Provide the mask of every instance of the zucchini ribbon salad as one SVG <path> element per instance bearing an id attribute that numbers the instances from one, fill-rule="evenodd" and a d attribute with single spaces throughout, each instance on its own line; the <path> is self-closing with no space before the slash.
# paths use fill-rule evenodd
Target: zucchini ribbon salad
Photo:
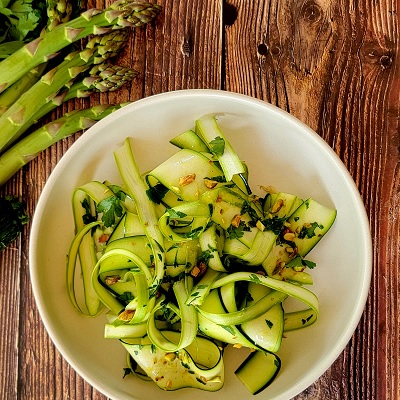
<path id="1" fill-rule="evenodd" d="M 219 390 L 224 384 L 223 352 L 227 346 L 249 348 L 249 353 L 234 373 L 253 395 L 258 393 L 271 384 L 281 368 L 278 352 L 285 332 L 309 326 L 318 319 L 318 297 L 304 286 L 313 284 L 309 270 L 317 265 L 305 257 L 331 227 L 336 217 L 336 211 L 319 203 L 312 198 L 302 199 L 292 194 L 280 192 L 264 187 L 263 197 L 253 194 L 248 183 L 248 171 L 222 131 L 215 117 L 207 115 L 196 120 L 193 128 L 170 140 L 178 151 L 151 171 L 142 176 L 133 156 L 130 139 L 126 139 L 113 153 L 123 185 L 93 180 L 75 189 L 72 202 L 76 233 L 70 247 L 67 265 L 67 287 L 71 302 L 82 314 L 95 317 L 107 309 L 104 337 L 118 339 L 127 351 L 127 367 L 124 371 L 152 381 L 162 389 L 169 390 L 190 387 L 211 391 Z M 285 312 L 285 300 L 290 297 L 303 304 L 299 311 Z"/>

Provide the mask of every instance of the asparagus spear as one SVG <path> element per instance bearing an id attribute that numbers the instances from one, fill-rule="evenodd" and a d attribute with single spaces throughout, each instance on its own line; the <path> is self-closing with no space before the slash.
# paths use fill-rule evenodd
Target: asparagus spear
<path id="1" fill-rule="evenodd" d="M 0 94 L 0 116 L 26 91 L 38 81 L 45 70 L 47 66 L 46 62 L 40 64 L 25 74 L 13 84 Z M 51 30 L 62 23 L 68 22 L 75 13 L 74 7 L 80 10 L 80 2 L 72 2 L 68 0 L 46 0 L 47 22 L 46 30 Z M 22 42 L 15 49 L 22 47 L 24 43 Z M 7 58 L 0 56 L 0 58 Z"/>
<path id="2" fill-rule="evenodd" d="M 80 1 L 58 0 L 46 0 L 46 8 L 48 20 L 46 25 L 47 30 L 53 30 L 57 26 L 63 23 L 65 23 L 71 20 L 71 17 L 76 17 L 77 10 L 80 10 Z"/>
<path id="3" fill-rule="evenodd" d="M 46 63 L 43 63 L 29 71 L 21 78 L 12 85 L 6 90 L 0 94 L 0 117 L 4 114 L 20 96 L 36 83 L 40 78 L 46 66 Z"/>
<path id="4" fill-rule="evenodd" d="M 101 36 L 94 36 L 88 43 L 85 49 L 81 51 L 74 52 L 67 56 L 65 61 L 42 76 L 40 80 L 21 96 L 0 118 L 0 153 L 2 152 L 19 138 L 27 121 L 33 118 L 40 108 L 56 96 L 60 90 L 74 79 L 81 73 L 87 70 L 94 64 L 100 64 L 109 58 L 114 56 L 119 52 L 126 42 L 128 34 L 128 30 L 116 30 Z"/>
<path id="5" fill-rule="evenodd" d="M 38 154 L 58 141 L 82 130 L 87 129 L 94 125 L 97 121 L 109 115 L 116 110 L 122 107 L 129 103 L 124 103 L 115 105 L 101 105 L 86 109 L 77 110 L 64 114 L 64 116 L 41 127 L 21 140 L 16 144 L 0 156 L 0 186 L 8 180 L 20 169 L 30 161 L 39 155 Z"/>
<path id="6" fill-rule="evenodd" d="M 158 15 L 161 9 L 159 5 L 148 3 L 140 3 L 130 0 L 118 0 L 105 10 L 89 9 L 76 18 L 70 21 L 60 25 L 24 46 L 15 52 L 0 63 L 0 93 L 30 70 L 41 63 L 48 61 L 51 58 L 59 51 L 68 45 L 89 35 L 93 34 L 97 35 L 105 33 L 115 29 L 129 26 L 134 27 L 140 26 L 149 22 Z"/>
<path id="7" fill-rule="evenodd" d="M 74 98 L 85 98 L 97 92 L 115 91 L 137 76 L 138 72 L 132 69 L 126 67 L 104 63 L 102 64 L 93 66 L 89 72 L 89 75 L 78 81 L 73 83 L 71 87 L 64 90 L 45 104 L 29 119 L 22 125 L 18 128 L 18 135 L 20 136 L 30 127 L 44 116 L 63 103 Z"/>

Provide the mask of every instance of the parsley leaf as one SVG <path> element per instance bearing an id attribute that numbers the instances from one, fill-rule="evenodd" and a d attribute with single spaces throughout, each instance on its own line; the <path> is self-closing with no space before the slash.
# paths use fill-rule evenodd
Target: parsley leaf
<path id="1" fill-rule="evenodd" d="M 272 329 L 273 325 L 274 325 L 273 322 L 272 322 L 269 320 L 265 320 L 266 323 L 269 328 Z"/>
<path id="2" fill-rule="evenodd" d="M 0 0 L 0 43 L 5 43 L 16 41 L 29 41 L 39 36 L 41 29 L 47 24 L 46 6 L 46 2 L 35 0 Z"/>
<path id="3" fill-rule="evenodd" d="M 273 233 L 278 234 L 280 233 L 283 227 L 286 220 L 286 218 L 284 217 L 280 218 L 276 216 L 272 217 L 274 218 L 268 218 L 262 221 L 263 225 L 264 225 L 266 230 L 271 230 Z"/>
<path id="4" fill-rule="evenodd" d="M 286 262 L 286 267 L 290 268 L 299 267 L 307 267 L 311 269 L 315 268 L 316 267 L 316 263 L 315 262 L 303 259 L 301 256 L 297 256 L 291 260 L 287 263 Z"/>
<path id="5" fill-rule="evenodd" d="M 112 195 L 102 200 L 97 206 L 96 209 L 98 213 L 103 213 L 101 218 L 105 226 L 109 227 L 115 224 L 116 218 L 114 217 L 122 217 L 123 209 L 120 203 L 120 199 L 114 195 Z"/>
<path id="6" fill-rule="evenodd" d="M 244 232 L 246 229 L 244 221 L 241 221 L 238 227 L 235 227 L 232 225 L 229 226 L 226 232 L 227 232 L 229 240 L 230 239 L 236 239 L 241 238 L 244 234 Z"/>
<path id="7" fill-rule="evenodd" d="M 187 216 L 188 215 L 182 212 L 178 211 L 177 211 L 172 208 L 166 210 L 170 218 L 182 218 Z"/>
<path id="8" fill-rule="evenodd" d="M 323 229 L 323 226 L 318 224 L 317 222 L 312 222 L 314 223 L 308 224 L 303 226 L 298 236 L 301 239 L 307 238 L 311 238 L 316 235 L 315 232 L 315 230 L 318 226 L 318 228 Z"/>
<path id="9" fill-rule="evenodd" d="M 97 215 L 92 215 L 90 205 L 88 199 L 85 198 L 81 203 L 85 211 L 85 214 L 82 216 L 83 222 L 86 225 L 97 220 Z"/>
<path id="10" fill-rule="evenodd" d="M 216 137 L 216 138 L 211 141 L 210 142 L 211 147 L 210 148 L 211 153 L 213 153 L 216 157 L 221 156 L 224 154 L 225 146 L 225 140 L 219 136 Z"/>
<path id="11" fill-rule="evenodd" d="M 166 194 L 169 190 L 167 187 L 160 183 L 158 183 L 154 186 L 150 186 L 146 191 L 146 193 L 148 197 L 153 203 L 157 204 L 161 204 L 162 200 Z"/>

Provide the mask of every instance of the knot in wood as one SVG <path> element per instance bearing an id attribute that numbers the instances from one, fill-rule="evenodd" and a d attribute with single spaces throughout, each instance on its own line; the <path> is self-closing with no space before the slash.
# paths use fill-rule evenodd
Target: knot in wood
<path id="1" fill-rule="evenodd" d="M 309 24 L 313 24 L 318 22 L 322 18 L 323 12 L 322 8 L 321 8 L 317 2 L 313 0 L 309 0 L 304 3 L 301 10 L 301 15 L 305 22 Z"/>
<path id="2" fill-rule="evenodd" d="M 264 56 L 266 56 L 269 52 L 268 46 L 263 43 L 262 43 L 258 45 L 258 49 L 257 50 L 259 55 Z"/>
<path id="3" fill-rule="evenodd" d="M 391 57 L 388 55 L 382 55 L 380 59 L 380 63 L 383 69 L 389 68 L 391 66 L 392 62 L 392 57 Z"/>
<path id="4" fill-rule="evenodd" d="M 236 21 L 238 14 L 237 8 L 233 5 L 227 2 L 223 2 L 223 22 L 224 26 L 231 26 Z"/>

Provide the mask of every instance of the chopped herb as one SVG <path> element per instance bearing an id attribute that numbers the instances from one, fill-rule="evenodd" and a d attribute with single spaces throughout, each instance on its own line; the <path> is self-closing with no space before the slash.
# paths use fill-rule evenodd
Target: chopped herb
<path id="1" fill-rule="evenodd" d="M 161 253 L 164 253 L 164 250 L 162 246 L 158 241 L 154 239 L 154 241 L 157 245 Z"/>
<path id="2" fill-rule="evenodd" d="M 307 238 L 311 238 L 316 235 L 315 233 L 315 229 L 318 228 L 323 229 L 323 226 L 318 224 L 317 222 L 312 222 L 314 223 L 308 224 L 303 226 L 298 236 L 301 239 Z"/>
<path id="3" fill-rule="evenodd" d="M 316 263 L 308 260 L 303 260 L 303 263 L 310 269 L 312 269 L 316 267 Z"/>
<path id="4" fill-rule="evenodd" d="M 208 265 L 208 261 L 212 258 L 214 258 L 212 251 L 214 250 L 210 249 L 202 252 L 199 258 L 199 261 L 202 261 Z"/>
<path id="5" fill-rule="evenodd" d="M 278 235 L 281 231 L 283 227 L 286 220 L 285 216 L 280 218 L 276 216 L 272 217 L 274 218 L 268 218 L 262 221 L 263 225 L 264 225 L 266 230 L 269 230 Z"/>
<path id="6" fill-rule="evenodd" d="M 269 328 L 272 329 L 273 325 L 273 323 L 269 320 L 265 320 L 266 323 Z"/>
<path id="7" fill-rule="evenodd" d="M 172 208 L 168 209 L 167 208 L 167 212 L 171 219 L 172 218 L 183 218 L 187 216 L 188 215 L 182 212 L 178 211 L 177 211 Z"/>
<path id="8" fill-rule="evenodd" d="M 98 202 L 96 209 L 98 213 L 102 213 L 102 218 L 101 218 L 104 223 L 105 227 L 110 227 L 115 224 L 116 217 L 121 217 L 123 213 L 123 209 L 120 203 L 120 199 L 114 195 L 112 195 L 102 200 L 99 204 Z"/>
<path id="9" fill-rule="evenodd" d="M 249 213 L 248 214 L 252 220 L 256 222 L 258 219 L 259 221 L 259 217 L 255 210 L 253 209 L 251 205 L 248 201 L 244 201 L 240 214 L 243 215 L 247 213 Z"/>
<path id="10" fill-rule="evenodd" d="M 134 297 L 131 292 L 124 292 L 124 293 L 118 296 L 118 299 L 123 302 L 127 304 L 128 303 L 134 299 Z"/>
<path id="11" fill-rule="evenodd" d="M 82 216 L 83 222 L 86 225 L 97 220 L 97 215 L 92 215 L 91 210 L 91 208 L 89 202 L 87 198 L 85 198 L 81 203 L 83 208 L 85 209 L 85 214 Z"/>
<path id="12" fill-rule="evenodd" d="M 158 183 L 154 186 L 150 186 L 149 184 L 149 189 L 145 190 L 148 197 L 152 202 L 157 204 L 161 204 L 162 200 L 166 194 L 169 190 L 167 187 L 160 183 Z"/>
<path id="13" fill-rule="evenodd" d="M 206 382 L 205 382 L 199 378 L 197 377 L 196 376 L 196 380 L 200 383 L 204 385 L 206 385 Z"/>
<path id="14" fill-rule="evenodd" d="M 241 221 L 238 227 L 235 227 L 232 225 L 229 226 L 226 232 L 227 232 L 229 240 L 230 239 L 236 239 L 241 238 L 244 234 L 245 229 L 246 227 L 244 221 Z"/>
<path id="15" fill-rule="evenodd" d="M 203 227 L 198 227 L 188 232 L 183 235 L 185 238 L 189 238 L 194 239 L 198 237 L 202 231 L 203 229 Z"/>
<path id="16" fill-rule="evenodd" d="M 218 157 L 223 155 L 224 154 L 225 146 L 225 140 L 222 138 L 218 136 L 210 142 L 211 147 L 210 148 L 211 153 Z"/>
<path id="17" fill-rule="evenodd" d="M 127 196 L 126 193 L 122 190 L 120 186 L 111 184 L 107 184 L 107 186 L 114 194 L 117 197 L 122 201 L 126 201 L 125 200 Z"/>
<path id="18" fill-rule="evenodd" d="M 284 265 L 289 268 L 300 267 L 307 267 L 311 269 L 315 268 L 316 267 L 316 263 L 315 262 L 303 259 L 301 256 L 297 255 L 297 256 Z"/>
<path id="19" fill-rule="evenodd" d="M 274 361 L 275 366 L 279 368 L 280 366 L 280 364 L 278 360 L 276 358 Z"/>
<path id="20" fill-rule="evenodd" d="M 180 247 L 178 243 L 176 244 L 174 244 L 167 249 L 166 252 L 168 252 L 174 249 L 178 249 Z"/>
<path id="21" fill-rule="evenodd" d="M 217 176 L 213 177 L 207 177 L 203 179 L 206 179 L 215 181 L 219 183 L 225 183 L 226 181 L 226 180 L 225 176 Z"/>

